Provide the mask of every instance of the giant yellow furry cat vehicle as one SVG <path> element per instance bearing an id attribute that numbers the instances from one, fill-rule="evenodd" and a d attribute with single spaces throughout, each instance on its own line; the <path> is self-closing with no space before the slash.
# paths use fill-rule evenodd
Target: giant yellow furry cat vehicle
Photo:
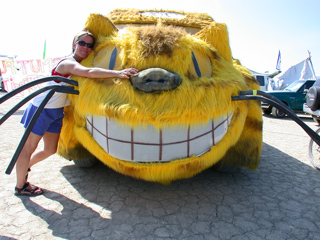
<path id="1" fill-rule="evenodd" d="M 227 166 L 244 166 L 253 169 L 258 167 L 262 145 L 262 115 L 259 101 L 231 101 L 231 96 L 237 96 L 239 91 L 259 89 L 259 85 L 249 71 L 233 60 L 229 44 L 229 39 L 226 24 L 217 23 L 207 14 L 166 11 L 145 11 L 128 9 L 112 11 L 108 17 L 93 13 L 88 17 L 85 28 L 91 31 L 97 40 L 93 51 L 81 64 L 88 67 L 100 67 L 108 69 L 121 69 L 131 67 L 137 68 L 140 72 L 129 80 L 111 79 L 91 79 L 72 76 L 79 84 L 80 95 L 70 95 L 71 106 L 64 109 L 66 113 L 59 145 L 59 154 L 81 166 L 90 166 L 96 158 L 121 174 L 148 181 L 167 183 L 179 179 L 188 178 L 210 167 L 223 168 Z"/>

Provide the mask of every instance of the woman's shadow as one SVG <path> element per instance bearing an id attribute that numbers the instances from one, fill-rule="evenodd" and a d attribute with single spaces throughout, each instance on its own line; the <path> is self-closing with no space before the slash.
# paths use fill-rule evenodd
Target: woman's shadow
<path id="1" fill-rule="evenodd" d="M 39 197 L 35 198 L 25 196 L 21 196 L 21 200 L 27 210 L 31 212 L 34 215 L 39 217 L 48 224 L 48 229 L 52 229 L 52 235 L 67 239 L 76 239 L 89 237 L 92 231 L 89 226 L 94 218 L 94 222 L 99 222 L 99 226 L 102 227 L 107 226 L 111 218 L 111 212 L 95 204 L 86 202 L 85 203 L 77 202 L 63 195 L 53 191 L 45 190 L 44 197 L 48 199 L 42 201 L 46 203 L 43 205 L 41 198 L 39 203 Z M 55 206 L 61 204 L 62 210 L 58 212 L 54 211 L 52 206 L 48 205 L 48 200 L 52 200 L 52 205 Z"/>

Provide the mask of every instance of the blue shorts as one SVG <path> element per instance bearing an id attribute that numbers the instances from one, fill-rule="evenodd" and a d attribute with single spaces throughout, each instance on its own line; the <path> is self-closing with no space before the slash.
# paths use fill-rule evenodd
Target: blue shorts
<path id="1" fill-rule="evenodd" d="M 42 136 L 46 133 L 44 132 L 58 133 L 58 135 L 61 131 L 62 125 L 62 120 L 64 116 L 63 107 L 62 108 L 48 109 L 44 108 L 40 114 L 31 132 L 37 135 Z M 24 126 L 26 129 L 34 114 L 38 108 L 33 105 L 34 104 L 29 104 L 22 117 L 21 122 Z"/>

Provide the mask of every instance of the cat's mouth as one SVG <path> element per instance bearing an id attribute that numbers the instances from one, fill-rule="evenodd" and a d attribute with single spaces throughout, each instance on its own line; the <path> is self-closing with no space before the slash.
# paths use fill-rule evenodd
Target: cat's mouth
<path id="1" fill-rule="evenodd" d="M 94 115 L 88 115 L 86 118 L 87 129 L 91 134 L 97 143 L 110 155 L 118 159 L 133 162 L 166 162 L 178 159 L 188 158 L 193 155 L 199 156 L 208 151 L 222 139 L 227 132 L 233 113 L 231 113 L 211 120 L 205 124 L 189 125 L 185 126 L 181 125 L 169 126 L 159 129 L 151 125 L 144 126 L 140 126 L 132 128 L 128 125 L 120 123 L 111 118 Z"/>

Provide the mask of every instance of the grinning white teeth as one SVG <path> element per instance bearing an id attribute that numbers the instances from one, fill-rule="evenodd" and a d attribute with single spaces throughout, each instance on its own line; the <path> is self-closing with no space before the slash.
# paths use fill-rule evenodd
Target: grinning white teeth
<path id="1" fill-rule="evenodd" d="M 87 129 L 99 145 L 110 155 L 119 159 L 134 162 L 166 162 L 177 159 L 187 158 L 193 155 L 200 155 L 210 150 L 210 148 L 218 143 L 223 138 L 227 131 L 233 115 L 233 113 L 223 116 L 219 118 L 213 119 L 206 124 L 201 125 L 177 126 L 171 126 L 160 129 L 160 130 L 150 125 L 143 127 L 143 126 L 132 129 L 129 125 L 121 124 L 112 119 L 100 116 L 92 115 L 88 115 L 86 119 L 87 125 Z"/>

